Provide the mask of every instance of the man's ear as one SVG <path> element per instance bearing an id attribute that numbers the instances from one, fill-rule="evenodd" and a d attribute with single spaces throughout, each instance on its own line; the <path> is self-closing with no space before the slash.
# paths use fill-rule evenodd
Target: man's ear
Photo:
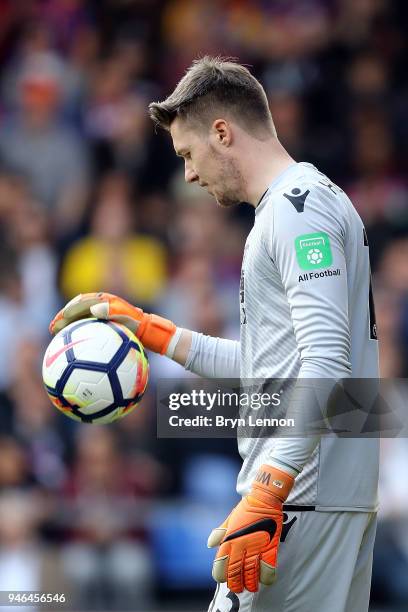
<path id="1" fill-rule="evenodd" d="M 230 123 L 223 119 L 217 119 L 213 122 L 211 130 L 212 134 L 216 141 L 220 144 L 224 146 L 230 146 L 232 142 L 232 132 Z"/>

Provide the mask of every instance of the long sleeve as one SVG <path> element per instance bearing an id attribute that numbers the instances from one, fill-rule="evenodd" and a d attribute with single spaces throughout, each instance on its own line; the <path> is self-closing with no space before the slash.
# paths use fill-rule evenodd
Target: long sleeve
<path id="1" fill-rule="evenodd" d="M 345 253 L 345 229 L 342 224 L 343 220 L 338 213 L 337 195 L 323 185 L 313 187 L 307 195 L 307 204 L 301 212 L 283 197 L 273 206 L 272 232 L 265 237 L 266 247 L 279 272 L 288 303 L 301 365 L 290 411 L 294 417 L 301 421 L 310 422 L 318 417 L 326 409 L 324 405 L 337 379 L 349 377 L 351 373 L 347 275 Z M 321 436 L 304 436 L 297 438 L 282 438 L 277 440 L 272 453 L 272 458 L 299 471 L 303 468 L 319 441 Z M 319 407 L 315 400 L 317 393 L 320 398 Z"/>
<path id="2" fill-rule="evenodd" d="M 185 365 L 185 369 L 205 378 L 239 378 L 240 374 L 240 343 L 236 341 L 208 336 L 197 332 L 193 332 L 191 348 Z"/>

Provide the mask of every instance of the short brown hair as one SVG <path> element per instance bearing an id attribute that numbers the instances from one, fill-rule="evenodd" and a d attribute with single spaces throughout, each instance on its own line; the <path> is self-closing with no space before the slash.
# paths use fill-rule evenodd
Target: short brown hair
<path id="1" fill-rule="evenodd" d="M 208 124 L 218 110 L 226 110 L 245 130 L 257 133 L 262 129 L 265 135 L 265 129 L 269 134 L 276 134 L 265 92 L 262 86 L 246 67 L 231 59 L 226 58 L 206 56 L 193 62 L 170 96 L 162 102 L 152 102 L 149 106 L 150 117 L 157 126 L 169 130 L 174 119 L 178 117 L 201 124 Z"/>

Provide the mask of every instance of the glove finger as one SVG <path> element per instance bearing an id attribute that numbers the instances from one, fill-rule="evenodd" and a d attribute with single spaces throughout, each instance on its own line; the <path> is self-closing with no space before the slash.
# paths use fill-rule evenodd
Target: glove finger
<path id="1" fill-rule="evenodd" d="M 105 320 L 109 319 L 109 303 L 106 301 L 102 302 L 99 302 L 90 306 L 90 311 L 92 315 L 99 319 L 103 319 Z"/>
<path id="2" fill-rule="evenodd" d="M 64 318 L 71 320 L 76 320 L 83 317 L 87 317 L 91 316 L 90 312 L 90 308 L 93 304 L 98 303 L 99 299 L 96 297 L 91 297 L 77 296 L 81 298 L 79 299 L 75 298 L 64 307 L 63 312 Z"/>
<path id="3" fill-rule="evenodd" d="M 261 559 L 260 563 L 259 582 L 265 585 L 270 585 L 274 583 L 276 579 L 276 568 L 265 561 Z"/>
<path id="4" fill-rule="evenodd" d="M 277 529 L 268 550 L 262 554 L 260 564 L 260 581 L 262 584 L 269 585 L 275 581 L 276 577 L 276 570 L 278 558 L 278 550 L 280 539 L 282 525 L 279 521 L 277 524 Z"/>
<path id="5" fill-rule="evenodd" d="M 95 303 L 99 300 L 96 298 L 97 294 L 88 294 L 84 295 L 80 294 L 67 303 L 57 314 L 51 322 L 49 328 L 50 332 L 54 334 L 58 332 L 71 323 L 77 320 L 91 316 L 90 309 L 90 305 Z"/>
<path id="6" fill-rule="evenodd" d="M 261 556 L 258 554 L 254 554 L 252 555 L 246 555 L 244 562 L 244 585 L 247 590 L 251 592 L 256 592 L 258 589 L 260 569 L 259 561 Z"/>
<path id="7" fill-rule="evenodd" d="M 213 578 L 216 582 L 221 583 L 226 583 L 227 579 L 228 555 L 224 555 L 216 558 L 213 564 L 212 573 Z"/>
<path id="8" fill-rule="evenodd" d="M 132 333 L 136 334 L 139 326 L 140 322 L 136 320 L 129 316 L 123 315 L 109 315 L 109 303 L 103 303 L 95 305 L 90 308 L 91 312 L 96 318 L 106 320 L 110 320 L 118 323 L 124 326 L 129 329 Z"/>
<path id="9" fill-rule="evenodd" d="M 212 548 L 216 546 L 220 545 L 225 536 L 227 529 L 226 527 L 221 526 L 219 527 L 214 529 L 210 534 L 208 538 L 207 545 L 208 548 Z"/>
<path id="10" fill-rule="evenodd" d="M 207 547 L 210 548 L 220 545 L 225 536 L 227 529 L 229 519 L 230 515 L 228 516 L 221 525 L 213 530 L 209 535 L 207 543 Z"/>
<path id="11" fill-rule="evenodd" d="M 49 330 L 51 334 L 56 334 L 69 324 L 70 322 L 65 319 L 62 311 L 59 311 L 52 321 L 51 322 L 49 326 Z"/>
<path id="12" fill-rule="evenodd" d="M 232 544 L 231 546 L 227 568 L 227 585 L 229 589 L 235 593 L 241 593 L 244 589 L 244 571 L 245 551 L 239 546 L 235 546 Z"/>

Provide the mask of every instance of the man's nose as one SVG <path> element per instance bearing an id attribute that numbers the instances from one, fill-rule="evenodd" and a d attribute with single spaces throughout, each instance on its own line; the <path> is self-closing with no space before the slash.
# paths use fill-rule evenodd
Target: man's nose
<path id="1" fill-rule="evenodd" d="M 185 167 L 185 180 L 187 183 L 191 183 L 197 181 L 198 179 L 198 175 L 192 168 L 187 165 Z"/>

